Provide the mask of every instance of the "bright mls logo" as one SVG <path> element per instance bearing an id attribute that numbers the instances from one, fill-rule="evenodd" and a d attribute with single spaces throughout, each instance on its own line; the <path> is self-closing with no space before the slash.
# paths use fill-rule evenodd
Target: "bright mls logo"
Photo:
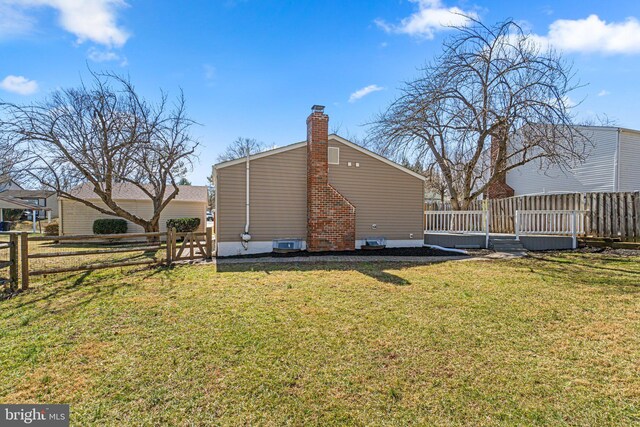
<path id="1" fill-rule="evenodd" d="M 64 404 L 42 405 L 10 404 L 2 404 L 0 407 L 0 425 L 4 427 L 21 426 L 27 425 L 32 426 L 61 427 L 69 425 L 69 405 Z"/>

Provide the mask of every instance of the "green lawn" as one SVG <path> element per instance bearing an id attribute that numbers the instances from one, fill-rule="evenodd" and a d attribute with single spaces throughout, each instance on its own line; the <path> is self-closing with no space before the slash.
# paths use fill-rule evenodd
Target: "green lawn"
<path id="1" fill-rule="evenodd" d="M 0 402 L 71 403 L 73 425 L 485 425 L 640 425 L 640 259 L 608 255 L 537 255 L 540 259 L 450 262 L 424 266 L 385 264 L 247 265 L 214 269 L 211 265 L 181 266 L 171 269 L 113 270 L 38 279 L 30 292 L 0 303 Z"/>

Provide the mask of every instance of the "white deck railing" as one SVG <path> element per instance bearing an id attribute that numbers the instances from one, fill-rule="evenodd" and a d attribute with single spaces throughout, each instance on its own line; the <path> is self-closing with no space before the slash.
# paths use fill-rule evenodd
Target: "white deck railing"
<path id="1" fill-rule="evenodd" d="M 488 246 L 489 232 L 489 217 L 487 211 L 477 210 L 479 211 L 425 211 L 425 234 L 430 233 L 450 233 L 483 234 L 486 236 L 486 243 Z"/>
<path id="2" fill-rule="evenodd" d="M 583 211 L 569 210 L 516 210 L 514 218 L 514 226 L 517 240 L 522 235 L 558 235 L 571 236 L 573 240 L 573 248 L 577 247 L 577 235 L 584 234 L 584 218 L 585 216 Z"/>
<path id="3" fill-rule="evenodd" d="M 585 233 L 585 212 L 574 210 L 516 210 L 513 220 L 516 238 L 518 240 L 525 235 L 545 235 L 568 236 L 572 237 L 573 248 L 577 247 L 577 236 Z M 490 219 L 488 211 L 477 210 L 475 211 L 425 211 L 425 234 L 430 233 L 485 234 L 486 242 L 488 248 L 490 229 Z"/>

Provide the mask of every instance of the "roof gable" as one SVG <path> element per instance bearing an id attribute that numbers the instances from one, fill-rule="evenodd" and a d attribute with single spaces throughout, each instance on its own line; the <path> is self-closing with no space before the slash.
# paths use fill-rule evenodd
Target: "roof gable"
<path id="1" fill-rule="evenodd" d="M 387 164 L 420 180 L 425 181 L 426 177 L 386 158 L 343 138 L 336 134 L 330 134 L 328 138 L 331 140 L 338 142 L 363 153 L 375 159 Z M 306 140 L 298 143 L 293 144 L 266 151 L 249 156 L 249 160 L 253 160 L 270 156 L 291 150 L 300 148 L 306 146 Z M 246 162 L 246 157 L 215 164 L 214 169 L 220 169 Z"/>

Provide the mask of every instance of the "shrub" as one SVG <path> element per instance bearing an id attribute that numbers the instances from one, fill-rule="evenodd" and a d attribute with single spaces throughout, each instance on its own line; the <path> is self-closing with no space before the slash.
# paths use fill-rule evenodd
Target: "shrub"
<path id="1" fill-rule="evenodd" d="M 52 222 L 48 224 L 47 224 L 44 229 L 44 234 L 48 236 L 55 236 L 59 235 L 59 224 L 56 222 Z"/>
<path id="2" fill-rule="evenodd" d="M 19 209 L 5 209 L 4 212 L 4 221 L 16 221 L 20 220 L 21 217 L 24 211 L 25 210 Z"/>
<path id="3" fill-rule="evenodd" d="M 175 227 L 177 232 L 190 232 L 194 231 L 199 227 L 200 223 L 200 218 L 177 218 L 173 219 L 168 219 L 166 225 L 168 230 Z"/>
<path id="4" fill-rule="evenodd" d="M 93 226 L 93 230 L 94 234 L 123 234 L 127 232 L 127 222 L 123 219 L 114 219 L 98 219 L 94 221 Z"/>

